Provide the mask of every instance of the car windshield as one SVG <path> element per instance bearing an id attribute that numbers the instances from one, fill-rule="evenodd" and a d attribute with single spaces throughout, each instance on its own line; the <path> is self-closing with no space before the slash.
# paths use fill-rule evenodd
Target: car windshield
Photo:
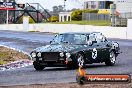
<path id="1" fill-rule="evenodd" d="M 86 35 L 82 34 L 59 34 L 58 36 L 57 34 L 51 43 L 52 44 L 59 44 L 63 43 L 74 44 L 86 44 Z"/>

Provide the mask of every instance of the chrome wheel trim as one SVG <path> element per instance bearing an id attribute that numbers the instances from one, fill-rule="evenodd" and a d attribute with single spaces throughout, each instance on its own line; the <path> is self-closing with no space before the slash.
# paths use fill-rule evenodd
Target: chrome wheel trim
<path id="1" fill-rule="evenodd" d="M 83 56 L 80 55 L 78 58 L 78 66 L 80 67 L 84 66 L 84 61 Z"/>
<path id="2" fill-rule="evenodd" d="M 113 63 L 115 63 L 116 59 L 114 52 L 111 52 L 110 55 L 110 61 Z"/>

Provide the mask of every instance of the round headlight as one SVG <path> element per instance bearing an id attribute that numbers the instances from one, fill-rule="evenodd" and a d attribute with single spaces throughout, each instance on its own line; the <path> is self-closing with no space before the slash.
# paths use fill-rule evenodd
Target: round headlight
<path id="1" fill-rule="evenodd" d="M 66 57 L 69 58 L 70 58 L 71 54 L 70 53 L 66 53 Z"/>
<path id="2" fill-rule="evenodd" d="M 64 57 L 64 53 L 62 51 L 60 54 L 60 57 Z"/>
<path id="3" fill-rule="evenodd" d="M 31 52 L 31 57 L 34 57 L 32 58 L 36 57 L 36 53 L 34 51 L 32 54 Z"/>
<path id="4" fill-rule="evenodd" d="M 36 55 L 39 57 L 41 57 L 41 52 L 40 52 Z"/>

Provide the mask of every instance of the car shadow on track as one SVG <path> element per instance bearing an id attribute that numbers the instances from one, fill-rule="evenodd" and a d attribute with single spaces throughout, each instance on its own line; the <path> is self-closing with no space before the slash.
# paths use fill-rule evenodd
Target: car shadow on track
<path id="1" fill-rule="evenodd" d="M 60 67 L 55 67 L 57 68 L 53 67 L 49 67 L 43 70 L 44 71 L 64 71 L 73 70 L 77 70 L 79 68 L 74 68 Z M 84 69 L 98 68 L 103 68 L 110 67 L 112 66 L 107 66 L 103 64 L 99 64 L 93 65 L 95 64 L 89 65 L 89 64 L 85 66 Z"/>

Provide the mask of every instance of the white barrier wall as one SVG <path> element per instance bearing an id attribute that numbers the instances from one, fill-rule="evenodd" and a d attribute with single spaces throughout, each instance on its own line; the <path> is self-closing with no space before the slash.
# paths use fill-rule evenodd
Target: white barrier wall
<path id="1" fill-rule="evenodd" d="M 29 31 L 33 31 L 48 32 L 60 33 L 69 32 L 94 32 L 92 31 L 97 32 L 102 32 L 106 37 L 111 38 L 129 39 L 132 39 L 132 19 L 129 19 L 128 22 L 128 27 L 118 27 L 102 26 L 97 26 L 85 25 L 69 24 L 50 24 L 46 23 L 40 24 L 30 24 L 29 27 Z M 25 31 L 27 30 L 23 29 L 23 25 L 21 24 L 8 24 L 10 25 L 3 24 L 5 25 L 0 25 L 0 30 L 6 30 L 21 31 Z"/>
<path id="2" fill-rule="evenodd" d="M 128 39 L 132 39 L 132 19 L 129 19 L 128 21 L 127 34 L 126 34 Z"/>

